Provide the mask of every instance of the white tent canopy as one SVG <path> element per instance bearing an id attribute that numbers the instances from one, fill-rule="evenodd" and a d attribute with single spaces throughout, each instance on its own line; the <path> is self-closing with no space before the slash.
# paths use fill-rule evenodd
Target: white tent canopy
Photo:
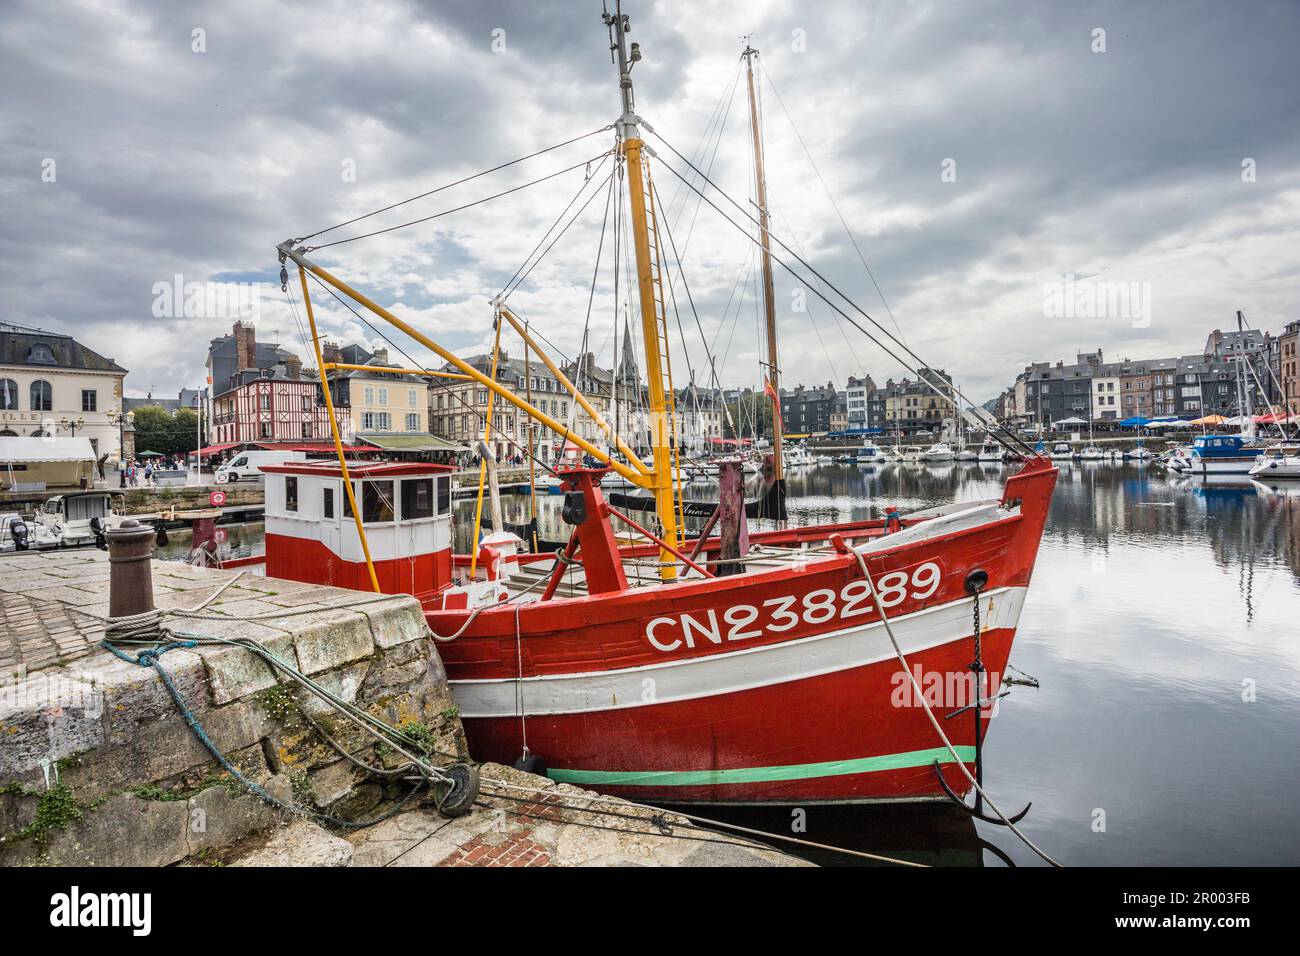
<path id="1" fill-rule="evenodd" d="M 56 462 L 96 462 L 96 457 L 89 439 L 82 437 L 24 437 L 0 436 L 0 467 L 10 464 L 26 464 Z"/>
<path id="2" fill-rule="evenodd" d="M 1086 420 L 1073 416 L 1053 422 L 1053 427 L 1056 427 L 1064 425 L 1084 425 L 1089 423 Z"/>

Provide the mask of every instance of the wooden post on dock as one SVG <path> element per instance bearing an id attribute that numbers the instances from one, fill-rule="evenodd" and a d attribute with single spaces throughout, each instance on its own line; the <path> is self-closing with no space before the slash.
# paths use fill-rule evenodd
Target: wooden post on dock
<path id="1" fill-rule="evenodd" d="M 735 459 L 719 463 L 719 492 L 718 521 L 720 544 L 715 572 L 719 577 L 741 572 L 744 567 L 735 560 L 747 554 L 749 548 L 744 493 L 743 470 L 740 460 Z"/>

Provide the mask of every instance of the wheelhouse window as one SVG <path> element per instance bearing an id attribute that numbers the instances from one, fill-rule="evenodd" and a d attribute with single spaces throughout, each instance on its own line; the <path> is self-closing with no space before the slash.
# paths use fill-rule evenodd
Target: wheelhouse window
<path id="1" fill-rule="evenodd" d="M 437 511 L 438 515 L 449 514 L 451 506 L 451 481 L 450 477 L 446 475 L 437 477 Z"/>
<path id="2" fill-rule="evenodd" d="M 434 490 L 432 477 L 422 479 L 408 479 L 401 482 L 402 508 L 401 512 L 403 520 L 427 518 L 434 516 Z"/>
<path id="3" fill-rule="evenodd" d="M 288 512 L 298 512 L 298 479 L 294 476 L 286 476 L 285 483 L 285 510 Z"/>
<path id="4" fill-rule="evenodd" d="M 335 492 L 333 487 L 325 487 L 323 490 L 322 507 L 322 513 L 324 518 L 333 519 L 335 515 L 334 508 L 334 496 Z"/>
<path id="5" fill-rule="evenodd" d="M 368 524 L 391 522 L 395 520 L 393 501 L 394 489 L 392 480 L 367 480 L 361 482 L 361 502 L 363 523 Z M 350 503 L 344 498 L 344 516 L 351 518 L 353 514 Z"/>

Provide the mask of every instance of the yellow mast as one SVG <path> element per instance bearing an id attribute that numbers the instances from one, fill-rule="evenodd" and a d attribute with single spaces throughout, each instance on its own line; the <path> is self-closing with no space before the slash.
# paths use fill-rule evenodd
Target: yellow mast
<path id="1" fill-rule="evenodd" d="M 641 120 L 636 114 L 630 71 L 641 56 L 638 44 L 632 43 L 630 57 L 626 42 L 630 19 L 621 13 L 621 3 L 616 3 L 616 14 L 605 14 L 604 19 L 611 32 L 611 49 L 618 71 L 624 113 L 617 123 L 621 154 L 624 159 L 631 202 L 631 219 L 646 366 L 653 458 L 650 487 L 656 500 L 656 509 L 664 541 L 671 545 L 680 545 L 682 538 L 677 514 L 673 480 L 673 455 L 669 406 L 664 371 L 668 342 L 659 329 L 659 304 L 655 292 L 655 263 L 652 258 L 647 212 L 647 189 L 643 167 L 643 143 L 639 128 Z M 660 552 L 661 580 L 676 579 L 676 557 L 664 547 Z"/>
<path id="2" fill-rule="evenodd" d="M 471 567 L 470 572 L 472 578 L 475 573 L 479 546 L 484 493 L 484 484 L 488 467 L 486 458 L 481 458 L 472 543 Z M 488 390 L 483 442 L 483 450 L 489 454 L 494 454 L 491 443 L 493 403 L 496 394 Z M 497 375 L 501 329 L 499 317 L 494 324 L 494 342 L 490 373 L 492 380 L 496 381 Z M 498 527 L 493 530 L 500 532 L 503 528 Z"/>
<path id="3" fill-rule="evenodd" d="M 779 373 L 774 298 L 774 283 L 770 254 L 769 225 L 761 131 L 757 109 L 753 63 L 758 51 L 747 45 L 742 55 L 746 62 L 757 197 L 760 229 L 760 237 L 768 359 L 767 363 L 768 379 L 771 385 L 773 409 L 772 421 L 773 433 L 773 465 L 774 479 L 783 479 L 783 463 Z"/>

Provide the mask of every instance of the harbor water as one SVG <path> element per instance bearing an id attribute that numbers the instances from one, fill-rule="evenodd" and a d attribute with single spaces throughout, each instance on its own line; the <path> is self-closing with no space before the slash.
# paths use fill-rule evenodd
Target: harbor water
<path id="1" fill-rule="evenodd" d="M 1020 828 L 1066 865 L 1300 865 L 1300 553 L 1300 483 L 1272 488 L 1245 480 L 1207 485 L 1170 477 L 1153 465 L 1065 462 L 1010 663 L 1040 686 L 1014 685 L 990 722 L 985 750 L 985 787 L 1005 813 L 1033 803 Z M 1034 864 L 1039 861 L 1005 828 L 978 822 L 953 806 L 912 805 L 864 808 L 811 806 L 751 810 L 710 808 L 708 815 L 809 840 L 940 865 Z M 825 463 L 793 470 L 787 482 L 792 523 L 809 524 L 879 516 L 887 505 L 905 510 L 998 496 L 1008 469 L 999 465 L 962 463 L 868 467 Z M 557 495 L 538 498 L 541 535 L 564 540 Z M 260 524 L 228 528 L 228 541 L 243 553 L 261 551 Z M 458 536 L 466 544 L 473 524 L 474 501 L 457 502 Z M 505 496 L 506 521 L 527 520 L 527 496 Z M 846 855 L 807 850 L 821 864 L 862 862 Z M 164 556 L 184 554 L 187 534 L 174 534 Z"/>

